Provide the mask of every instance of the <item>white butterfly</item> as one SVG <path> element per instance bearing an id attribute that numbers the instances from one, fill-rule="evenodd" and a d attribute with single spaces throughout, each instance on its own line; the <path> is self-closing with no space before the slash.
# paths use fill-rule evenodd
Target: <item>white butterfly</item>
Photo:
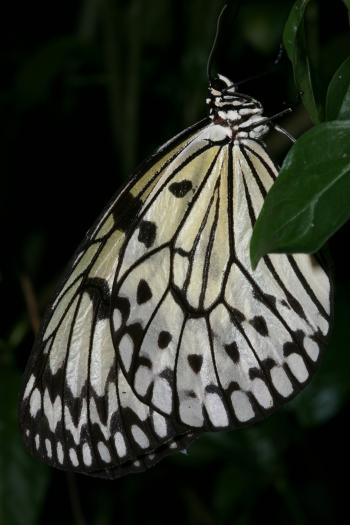
<path id="1" fill-rule="evenodd" d="M 329 330 L 330 314 L 330 283 L 326 273 L 314 257 L 306 255 L 273 255 L 265 257 L 256 270 L 252 270 L 249 258 L 249 244 L 253 225 L 277 173 L 261 140 L 271 126 L 270 119 L 264 118 L 262 104 L 248 96 L 238 93 L 234 84 L 220 75 L 209 91 L 210 116 L 167 142 L 145 163 L 106 209 L 77 252 L 47 314 L 27 368 L 21 411 L 21 426 L 26 444 L 33 453 L 52 466 L 107 478 L 113 478 L 149 467 L 171 452 L 185 448 L 204 431 L 237 428 L 265 417 L 303 388 L 312 374 Z"/>

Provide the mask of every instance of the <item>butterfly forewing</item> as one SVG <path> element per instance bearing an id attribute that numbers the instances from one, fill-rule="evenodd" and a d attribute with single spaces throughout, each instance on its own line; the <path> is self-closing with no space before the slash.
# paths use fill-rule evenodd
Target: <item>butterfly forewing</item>
<path id="1" fill-rule="evenodd" d="M 110 326 L 110 302 L 112 285 L 128 231 L 135 231 L 132 226 L 148 197 L 169 166 L 195 139 L 204 123 L 200 123 L 172 140 L 158 151 L 108 207 L 92 229 L 72 260 L 71 266 L 45 318 L 28 365 L 21 409 L 20 421 L 26 444 L 34 454 L 57 467 L 73 469 L 107 477 L 116 477 L 130 471 L 143 469 L 174 449 L 185 447 L 195 438 L 188 429 L 178 432 L 172 423 L 138 399 L 128 383 L 118 362 L 118 356 L 112 342 Z"/>
<path id="2" fill-rule="evenodd" d="M 21 424 L 27 444 L 34 453 L 55 466 L 112 478 L 148 467 L 173 450 L 185 448 L 203 431 L 233 428 L 251 423 L 267 415 L 301 389 L 310 378 L 329 330 L 330 316 L 330 283 L 327 275 L 315 258 L 307 255 L 267 255 L 254 272 L 250 266 L 249 244 L 253 227 L 267 193 L 278 173 L 259 138 L 267 130 L 260 122 L 263 107 L 252 98 L 235 95 L 232 85 L 222 93 L 212 89 L 210 120 L 203 122 L 166 144 L 129 183 L 101 217 L 78 252 L 45 320 L 28 367 L 21 412 Z"/>

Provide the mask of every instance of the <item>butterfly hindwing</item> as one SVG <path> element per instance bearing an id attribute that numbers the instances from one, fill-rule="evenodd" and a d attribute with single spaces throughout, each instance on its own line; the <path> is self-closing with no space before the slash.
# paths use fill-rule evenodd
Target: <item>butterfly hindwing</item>
<path id="1" fill-rule="evenodd" d="M 114 342 L 128 381 L 140 398 L 178 423 L 192 428 L 214 429 L 229 428 L 259 419 L 299 391 L 308 380 L 317 360 L 329 328 L 329 279 L 315 259 L 305 255 L 273 255 L 265 258 L 256 271 L 252 271 L 249 259 L 249 243 L 253 226 L 264 199 L 276 175 L 275 167 L 258 141 L 247 140 L 239 145 L 221 145 L 200 153 L 197 162 L 187 166 L 192 172 L 192 193 L 185 193 L 177 203 L 169 202 L 169 182 L 163 185 L 160 192 L 155 187 L 125 248 L 125 253 L 139 254 L 133 261 L 133 265 L 121 263 L 114 285 L 112 300 Z M 152 245 L 143 247 L 140 253 L 138 243 L 140 227 L 145 220 L 152 222 L 155 233 Z M 180 169 L 170 183 L 179 184 L 184 178 Z M 160 215 L 157 221 L 157 210 L 171 210 L 168 220 Z M 200 183 L 195 177 L 201 168 Z"/>

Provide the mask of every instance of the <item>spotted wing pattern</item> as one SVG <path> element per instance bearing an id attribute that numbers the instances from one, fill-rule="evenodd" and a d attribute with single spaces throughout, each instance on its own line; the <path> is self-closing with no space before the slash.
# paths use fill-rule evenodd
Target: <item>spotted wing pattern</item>
<path id="1" fill-rule="evenodd" d="M 276 169 L 258 141 L 248 140 L 213 146 L 206 152 L 204 167 L 201 157 L 177 170 L 170 180 L 161 179 L 148 197 L 136 225 L 125 240 L 112 293 L 112 329 L 114 341 L 126 379 L 140 399 L 156 410 L 187 428 L 213 430 L 239 426 L 263 417 L 300 390 L 309 379 L 329 329 L 330 299 L 330 285 L 327 275 L 315 259 L 307 255 L 274 255 L 266 257 L 253 272 L 249 260 L 249 243 L 253 226 L 266 194 L 276 175 Z M 148 232 L 140 243 L 143 231 Z"/>
<path id="2" fill-rule="evenodd" d="M 185 448 L 203 431 L 234 428 L 264 417 L 300 390 L 310 378 L 329 329 L 330 303 L 330 284 L 326 274 L 314 257 L 275 255 L 266 257 L 254 272 L 250 267 L 248 246 L 253 226 L 266 194 L 276 175 L 276 170 L 259 141 L 251 139 L 237 141 L 211 140 L 208 130 L 214 123 L 191 131 L 167 144 L 142 172 L 134 178 L 98 222 L 73 262 L 71 270 L 50 309 L 29 364 L 21 411 L 21 424 L 27 445 L 37 455 L 54 466 L 111 478 L 147 468 L 173 450 Z"/>

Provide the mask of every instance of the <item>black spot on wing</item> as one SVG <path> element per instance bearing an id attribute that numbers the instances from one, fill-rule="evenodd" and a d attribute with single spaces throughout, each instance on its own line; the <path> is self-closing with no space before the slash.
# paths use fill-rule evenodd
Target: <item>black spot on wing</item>
<path id="1" fill-rule="evenodd" d="M 143 279 L 142 278 L 139 282 L 137 290 L 137 302 L 139 305 L 145 303 L 151 299 L 152 297 L 152 293 L 150 288 L 147 282 Z"/>
<path id="2" fill-rule="evenodd" d="M 166 379 L 169 383 L 170 385 L 173 379 L 173 373 L 172 369 L 167 367 L 159 374 L 159 377 Z"/>
<path id="3" fill-rule="evenodd" d="M 265 293 L 261 293 L 259 292 L 255 289 L 253 289 L 253 295 L 255 299 L 264 304 L 267 304 L 273 307 L 275 307 L 276 303 L 276 298 L 273 296 L 269 294 Z"/>
<path id="4" fill-rule="evenodd" d="M 145 356 L 139 356 L 138 359 L 139 365 L 140 367 L 143 366 L 149 369 L 152 369 L 152 361 L 148 358 Z"/>
<path id="5" fill-rule="evenodd" d="M 130 217 L 135 217 L 142 205 L 142 201 L 138 198 L 127 192 L 121 195 L 114 207 L 112 211 L 113 216 L 115 223 L 116 228 L 122 231 L 126 231 L 130 225 Z"/>
<path id="6" fill-rule="evenodd" d="M 203 361 L 203 357 L 202 355 L 192 354 L 188 356 L 188 362 L 190 366 L 194 373 L 198 374 L 200 372 L 202 365 Z"/>
<path id="7" fill-rule="evenodd" d="M 233 342 L 224 346 L 225 350 L 234 363 L 238 363 L 240 356 L 238 349 L 237 344 L 234 340 Z"/>
<path id="8" fill-rule="evenodd" d="M 140 347 L 143 337 L 144 332 L 143 328 L 141 324 L 136 322 L 131 324 L 126 327 L 125 333 L 129 334 L 132 340 L 134 349 L 138 349 Z"/>
<path id="9" fill-rule="evenodd" d="M 217 394 L 221 397 L 222 397 L 222 393 L 221 388 L 220 388 L 216 385 L 212 384 L 208 384 L 205 388 L 205 391 L 208 393 L 213 393 Z"/>
<path id="10" fill-rule="evenodd" d="M 249 369 L 249 377 L 252 381 L 257 378 L 259 378 L 265 380 L 264 373 L 262 370 L 256 367 L 253 367 Z"/>
<path id="11" fill-rule="evenodd" d="M 192 184 L 191 181 L 187 180 L 181 180 L 183 181 L 173 183 L 169 186 L 169 190 L 175 197 L 180 198 L 184 197 L 192 188 Z"/>
<path id="12" fill-rule="evenodd" d="M 295 298 L 290 294 L 288 296 L 288 302 L 291 307 L 301 318 L 305 320 L 307 319 L 304 311 L 303 308 L 297 299 Z"/>
<path id="13" fill-rule="evenodd" d="M 196 393 L 192 390 L 189 390 L 185 391 L 185 396 L 191 398 L 195 398 L 197 397 Z"/>
<path id="14" fill-rule="evenodd" d="M 230 396 L 231 396 L 232 392 L 236 391 L 240 391 L 241 389 L 241 388 L 237 382 L 233 381 L 228 385 L 227 390 L 227 395 Z"/>
<path id="15" fill-rule="evenodd" d="M 268 330 L 267 325 L 265 319 L 261 316 L 255 316 L 254 318 L 250 320 L 250 323 L 260 335 L 264 336 L 268 336 Z"/>
<path id="16" fill-rule="evenodd" d="M 238 310 L 234 308 L 231 308 L 230 311 L 230 316 L 234 323 L 236 324 L 240 324 L 244 322 L 245 320 L 245 315 L 241 312 Z"/>
<path id="17" fill-rule="evenodd" d="M 313 340 L 319 345 L 321 346 L 326 344 L 327 338 L 326 336 L 322 334 L 321 330 L 318 327 L 317 332 L 316 332 L 312 335 L 309 337 Z"/>
<path id="18" fill-rule="evenodd" d="M 292 342 L 285 342 L 283 346 L 283 353 L 284 357 L 288 357 L 290 355 L 294 353 L 300 354 L 300 348 L 296 343 Z"/>
<path id="19" fill-rule="evenodd" d="M 113 300 L 112 308 L 119 311 L 122 316 L 122 324 L 125 324 L 130 314 L 130 303 L 128 299 L 124 297 L 115 296 Z"/>
<path id="20" fill-rule="evenodd" d="M 296 343 L 299 347 L 300 348 L 302 348 L 304 343 L 305 334 L 301 329 L 294 331 L 293 336 L 293 338 Z"/>
<path id="21" fill-rule="evenodd" d="M 160 349 L 163 349 L 167 347 L 172 339 L 172 338 L 171 334 L 167 331 L 161 331 L 158 338 L 158 345 Z"/>
<path id="22" fill-rule="evenodd" d="M 142 243 L 148 248 L 150 248 L 153 244 L 155 240 L 156 234 L 156 226 L 154 222 L 144 220 L 140 223 L 139 230 L 138 240 Z"/>
<path id="23" fill-rule="evenodd" d="M 263 360 L 262 361 L 261 363 L 263 368 L 264 369 L 268 371 L 269 371 L 277 365 L 276 361 L 272 358 L 267 358 Z"/>
<path id="24" fill-rule="evenodd" d="M 283 299 L 282 301 L 281 299 L 281 304 L 285 307 L 289 309 L 290 309 L 290 307 L 288 303 Z"/>

